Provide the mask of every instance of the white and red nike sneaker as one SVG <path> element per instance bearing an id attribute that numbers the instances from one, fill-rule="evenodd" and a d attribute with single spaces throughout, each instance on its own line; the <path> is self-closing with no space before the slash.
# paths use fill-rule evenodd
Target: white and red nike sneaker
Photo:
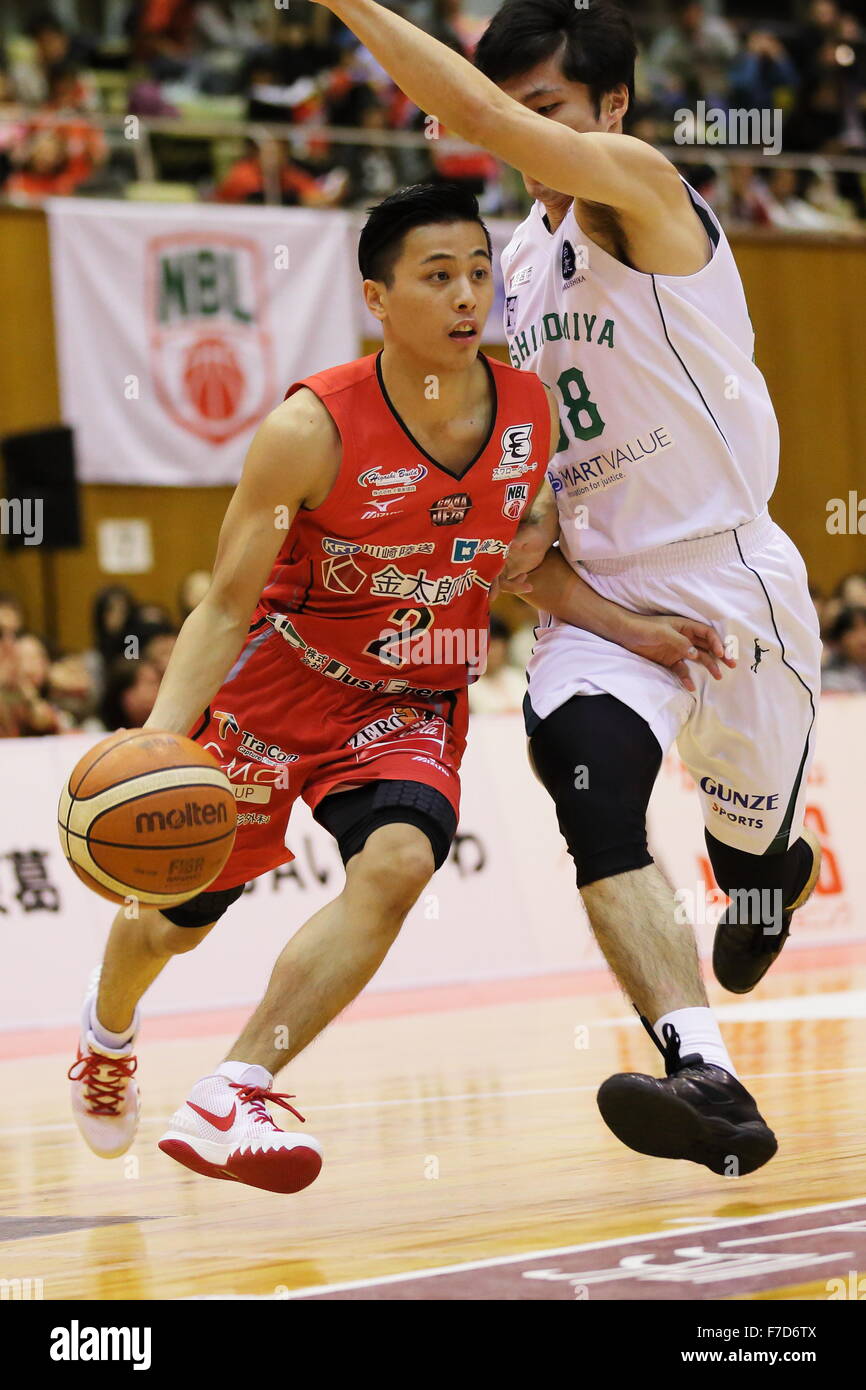
<path id="1" fill-rule="evenodd" d="M 303 1122 L 304 1117 L 287 1102 L 294 1097 L 272 1091 L 273 1077 L 264 1067 L 228 1063 L 223 1066 L 239 1079 L 220 1073 L 202 1078 L 195 1084 L 186 1102 L 172 1115 L 167 1132 L 159 1142 L 159 1149 L 196 1173 L 213 1178 L 233 1180 L 273 1192 L 294 1193 L 308 1186 L 318 1175 L 322 1165 L 321 1147 L 314 1137 L 283 1131 L 276 1125 L 265 1107 L 266 1100 L 282 1106 Z"/>
<path id="2" fill-rule="evenodd" d="M 138 1087 L 134 1077 L 138 1062 L 134 1052 L 134 1039 L 138 1021 L 137 1010 L 129 1040 L 119 1048 L 106 1047 L 95 1033 L 93 1009 L 98 988 L 99 974 L 98 969 L 91 979 L 83 1008 L 77 1059 L 68 1070 L 73 1115 L 83 1138 L 93 1152 L 104 1158 L 118 1157 L 127 1151 L 133 1142 L 138 1125 L 140 1108 Z"/>

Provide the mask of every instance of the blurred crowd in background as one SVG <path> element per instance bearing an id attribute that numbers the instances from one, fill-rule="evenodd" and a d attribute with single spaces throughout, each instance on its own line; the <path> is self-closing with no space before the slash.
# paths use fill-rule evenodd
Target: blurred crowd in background
<path id="1" fill-rule="evenodd" d="M 287 206 L 367 206 L 401 185 L 436 176 L 469 183 L 487 213 L 519 211 L 520 182 L 480 150 L 444 151 L 439 140 L 424 140 L 424 118 L 330 11 L 302 0 L 56 0 L 51 9 L 12 0 L 0 13 L 0 198 L 27 204 L 51 195 L 176 196 L 240 203 L 264 202 L 266 178 Z M 861 0 L 648 0 L 629 5 L 642 43 L 630 132 L 657 145 L 673 145 L 683 110 L 771 109 L 783 112 L 783 154 L 810 156 L 811 169 L 787 169 L 757 155 L 754 164 L 733 164 L 722 176 L 711 164 L 683 164 L 683 171 L 730 225 L 862 233 L 866 220 L 866 176 L 854 170 L 833 171 L 814 156 L 866 155 L 866 24 Z M 121 585 L 103 589 L 93 600 L 92 645 L 86 652 L 62 652 L 29 628 L 26 607 L 17 595 L 0 593 L 0 737 L 139 727 L 149 715 L 179 627 L 206 590 L 209 575 L 194 571 L 182 584 L 175 611 L 137 600 Z M 831 595 L 813 592 L 825 646 L 824 686 L 829 691 L 866 691 L 866 574 L 849 574 Z M 471 705 L 480 712 L 520 709 L 532 636 L 531 611 L 517 599 L 502 603 L 491 624 L 487 672 L 471 689 Z M 402 0 L 392 6 L 469 58 L 499 0 Z M 153 179 L 142 184 L 134 141 L 121 123 L 129 115 L 168 122 L 148 135 Z M 264 146 L 251 137 L 196 132 L 195 121 L 265 124 L 277 133 Z M 323 125 L 369 133 L 369 142 L 341 143 L 315 133 Z M 383 132 L 416 132 L 417 147 L 382 144 Z M 695 114 L 690 133 L 700 146 L 700 116 Z M 120 118 L 103 130 L 98 117 Z"/>
<path id="2" fill-rule="evenodd" d="M 211 577 L 207 571 L 192 571 L 181 583 L 174 614 L 157 604 L 139 601 L 123 586 L 111 585 L 95 594 L 92 604 L 92 645 L 87 651 L 62 651 L 27 625 L 27 611 L 20 597 L 10 592 L 0 592 L 0 737 L 31 737 L 80 730 L 99 732 L 141 727 L 149 716 L 181 624 L 206 593 Z M 866 572 L 847 574 L 830 597 L 812 590 L 824 642 L 824 691 L 866 692 Z M 519 712 L 526 688 L 524 669 L 532 648 L 534 611 L 513 596 L 491 619 L 486 673 L 470 687 L 470 708 L 477 713 Z"/>
<path id="3" fill-rule="evenodd" d="M 12 0 L 0 21 L 0 196 L 22 203 L 50 195 L 173 196 L 246 203 L 263 202 L 267 176 L 287 206 L 364 206 L 406 183 L 439 176 L 471 183 L 486 213 L 518 211 L 524 196 L 519 182 L 482 151 L 444 152 L 435 139 L 407 148 L 381 143 L 381 132 L 425 132 L 424 119 L 347 29 L 321 6 L 300 0 L 284 5 L 268 0 L 58 0 L 47 10 Z M 630 132 L 655 144 L 672 145 L 682 110 L 779 110 L 783 121 L 783 153 L 822 156 L 866 154 L 866 27 L 861 0 L 648 0 L 628 5 L 642 42 Z M 785 169 L 756 153 L 756 163 L 735 165 L 721 176 L 710 164 L 686 163 L 682 169 L 727 222 L 788 229 L 862 231 L 866 215 L 866 176 L 855 170 Z M 498 0 L 400 0 L 392 6 L 469 58 Z M 101 130 L 96 114 L 169 118 L 177 128 L 150 135 L 151 176 L 144 182 L 135 156 L 135 129 Z M 257 140 L 197 133 L 188 123 L 211 120 L 265 123 L 278 129 L 264 156 Z M 332 142 L 304 129 L 325 125 L 370 132 L 369 144 Z M 691 132 L 700 144 L 700 115 Z"/>

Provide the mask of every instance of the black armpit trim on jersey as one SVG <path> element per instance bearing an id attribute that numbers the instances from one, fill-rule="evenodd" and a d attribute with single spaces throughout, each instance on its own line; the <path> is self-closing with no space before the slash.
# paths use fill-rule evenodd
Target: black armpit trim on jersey
<path id="1" fill-rule="evenodd" d="M 719 230 L 707 211 L 696 202 L 694 192 L 687 182 L 683 180 L 684 185 L 689 196 L 693 209 L 701 222 L 715 250 L 720 245 L 721 235 Z"/>

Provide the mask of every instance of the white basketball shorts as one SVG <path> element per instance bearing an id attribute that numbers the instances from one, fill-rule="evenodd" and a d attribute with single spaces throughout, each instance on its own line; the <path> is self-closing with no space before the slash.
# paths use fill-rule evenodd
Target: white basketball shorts
<path id="1" fill-rule="evenodd" d="M 689 694 L 669 671 L 600 637 L 543 614 L 528 671 L 528 727 L 533 714 L 542 720 L 574 695 L 609 693 L 645 719 L 666 754 L 673 743 L 698 786 L 706 827 L 720 841 L 753 854 L 782 851 L 798 838 L 802 826 L 807 774 L 811 759 L 820 682 L 821 642 L 803 560 L 791 540 L 766 513 L 735 529 L 631 556 L 581 565 L 579 573 L 597 592 L 636 612 L 673 614 L 701 619 L 712 625 L 737 658 L 736 670 L 725 668 L 718 682 L 698 663 L 689 663 L 697 693 Z"/>

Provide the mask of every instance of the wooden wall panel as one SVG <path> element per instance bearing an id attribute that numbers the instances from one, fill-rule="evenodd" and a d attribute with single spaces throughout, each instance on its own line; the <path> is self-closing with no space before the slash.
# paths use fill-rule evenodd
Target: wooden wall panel
<path id="1" fill-rule="evenodd" d="M 851 489 L 866 498 L 866 247 L 859 245 L 800 244 L 775 240 L 771 244 L 740 241 L 734 248 L 745 286 L 756 337 L 756 359 L 766 377 L 779 419 L 782 444 L 780 478 L 770 509 L 778 522 L 789 532 L 805 556 L 812 580 L 829 589 L 850 569 L 866 570 L 866 536 L 827 532 L 828 500 L 847 496 Z"/>
<path id="2" fill-rule="evenodd" d="M 0 436 L 59 423 L 59 397 L 55 355 L 48 245 L 47 221 L 39 210 L 1 209 L 0 214 Z M 33 547 L 10 555 L 0 549 L 0 589 L 13 589 L 27 602 L 29 623 L 41 629 L 44 619 L 41 600 L 40 557 Z"/>

